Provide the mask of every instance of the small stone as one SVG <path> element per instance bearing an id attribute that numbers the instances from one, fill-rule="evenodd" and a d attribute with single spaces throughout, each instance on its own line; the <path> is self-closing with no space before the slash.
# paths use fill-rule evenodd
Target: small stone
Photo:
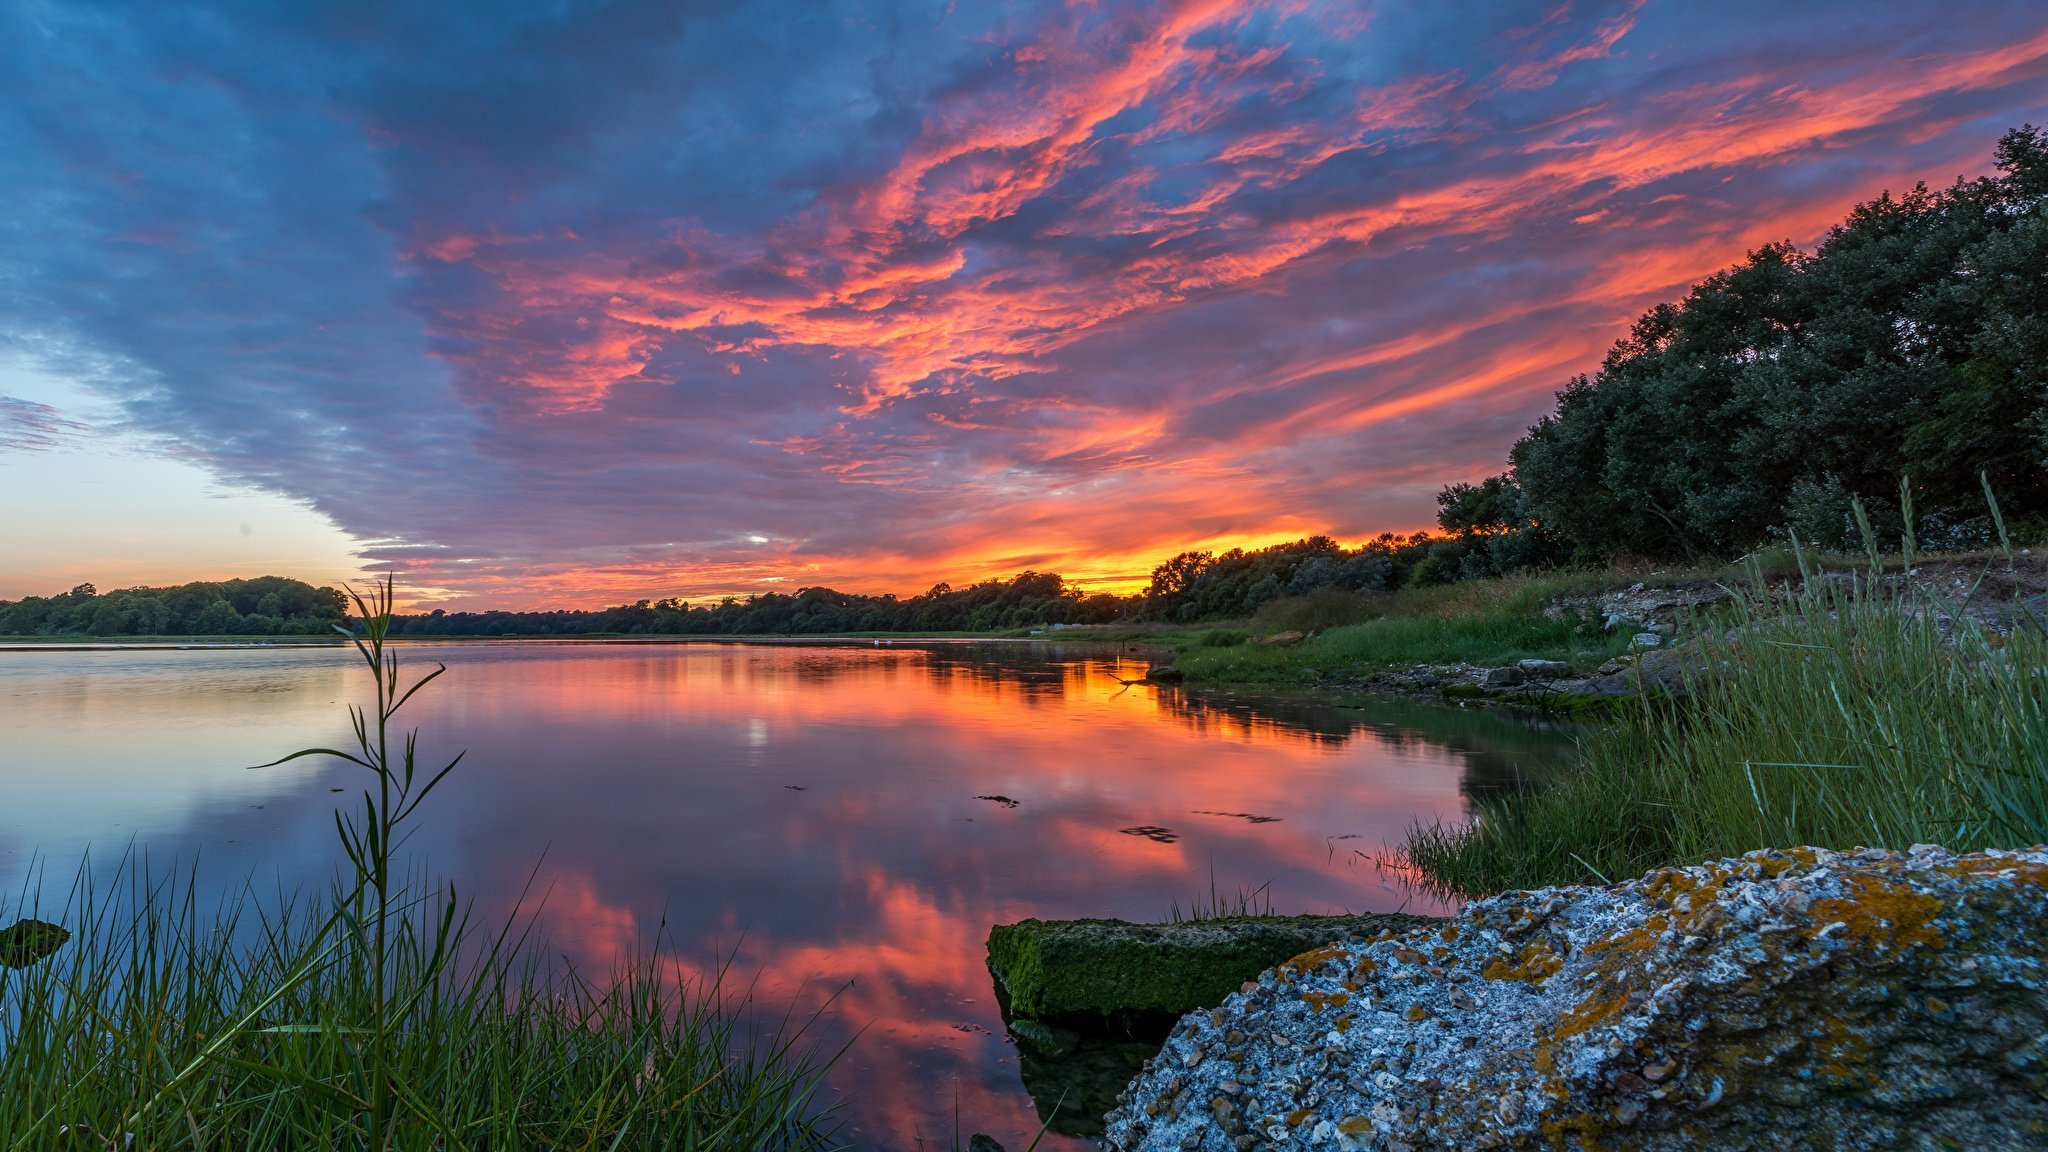
<path id="1" fill-rule="evenodd" d="M 1496 1114 L 1502 1123 L 1511 1125 L 1519 1122 L 1522 1112 L 1522 1099 L 1518 1093 L 1509 1093 L 1501 1096 L 1496 1103 Z"/>
<path id="2" fill-rule="evenodd" d="M 1629 641 L 1631 649 L 1640 650 L 1658 648 L 1662 646 L 1664 637 L 1656 632 L 1644 632 L 1632 636 Z"/>
<path id="3" fill-rule="evenodd" d="M 968 1145 L 968 1152 L 1005 1152 L 1004 1146 L 993 1138 L 983 1133 L 974 1133 L 970 1138 Z"/>
<path id="4" fill-rule="evenodd" d="M 1676 1063 L 1668 1057 L 1648 1064 L 1642 1068 L 1641 1072 L 1644 1079 L 1653 1083 L 1660 1083 L 1668 1079 L 1676 1068 Z"/>
<path id="5" fill-rule="evenodd" d="M 71 932 L 59 925 L 35 919 L 22 919 L 0 932 L 0 967 L 24 969 L 53 955 L 71 938 Z"/>

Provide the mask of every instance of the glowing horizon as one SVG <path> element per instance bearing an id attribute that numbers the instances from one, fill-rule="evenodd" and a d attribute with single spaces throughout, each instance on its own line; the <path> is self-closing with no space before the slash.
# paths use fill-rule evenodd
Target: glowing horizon
<path id="1" fill-rule="evenodd" d="M 1439 486 L 1497 471 L 1508 444 L 1645 309 L 1773 240 L 1810 246 L 1858 200 L 1984 172 L 2002 130 L 2048 117 L 2048 20 L 2030 3 L 1698 7 L 1641 0 L 1453 6 L 1239 0 L 998 6 L 868 0 L 825 12 L 741 4 L 699 14 L 653 4 L 583 10 L 368 14 L 310 7 L 285 14 L 43 11 L 0 15 L 0 170 L 17 190 L 11 250 L 0 254 L 0 357 L 53 386 L 27 393 L 0 371 L 0 483 L 9 495 L 0 598 L 62 590 L 33 582 L 69 574 L 105 588 L 237 574 L 272 558 L 319 582 L 394 569 L 421 606 L 538 608 L 737 595 L 807 586 L 904 594 L 1034 569 L 1125 592 L 1171 554 L 1329 535 L 1348 543 L 1428 526 Z M 184 471 L 131 482 L 182 495 L 128 505 L 73 496 L 112 444 Z M 219 533 L 227 493 L 281 516 L 266 552 Z"/>

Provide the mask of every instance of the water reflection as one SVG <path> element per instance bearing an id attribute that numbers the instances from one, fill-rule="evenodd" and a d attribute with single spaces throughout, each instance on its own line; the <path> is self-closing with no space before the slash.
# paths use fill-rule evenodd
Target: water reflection
<path id="1" fill-rule="evenodd" d="M 559 950 L 594 971 L 665 924 L 683 947 L 682 971 L 706 972 L 725 954 L 761 976 L 758 1004 L 834 1002 L 819 1035 L 830 1045 L 861 1034 L 833 1075 L 854 1140 L 887 1148 L 945 1141 L 955 1124 L 1022 1144 L 1039 1125 L 995 1005 L 981 951 L 990 924 L 1029 916 L 1155 919 L 1210 887 L 1265 884 L 1287 911 L 1434 910 L 1373 862 L 1416 818 L 1459 817 L 1470 792 L 1512 785 L 1524 767 L 1556 758 L 1565 738 L 1488 713 L 1385 704 L 1343 709 L 1306 700 L 1126 687 L 1145 654 L 1087 645 L 824 646 L 476 644 L 407 652 L 450 664 L 450 674 L 418 703 L 426 758 L 471 749 L 464 767 L 436 797 L 416 849 L 495 909 L 508 908 L 542 857 L 547 921 Z M 198 853 L 221 883 L 255 869 L 295 883 L 331 870 L 329 789 L 356 784 L 337 766 L 304 765 L 252 774 L 239 766 L 343 735 L 347 653 L 302 651 L 0 653 L 0 780 L 11 800 L 0 814 L 0 880 L 16 882 L 34 852 L 61 871 L 83 851 L 137 842 L 158 858 Z"/>

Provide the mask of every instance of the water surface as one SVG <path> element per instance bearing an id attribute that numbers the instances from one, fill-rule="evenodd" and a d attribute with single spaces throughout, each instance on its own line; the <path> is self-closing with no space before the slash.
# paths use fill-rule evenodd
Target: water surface
<path id="1" fill-rule="evenodd" d="M 1520 769 L 1559 756 L 1566 738 L 1485 712 L 1387 704 L 1342 708 L 1296 700 L 1122 685 L 1145 666 L 1143 653 L 1085 644 L 771 645 L 519 643 L 407 645 L 402 658 L 450 670 L 409 708 L 429 757 L 468 748 L 468 760 L 430 801 L 414 848 L 489 909 L 508 909 L 537 868 L 554 945 L 587 970 L 600 970 L 663 923 L 697 971 L 729 955 L 768 1005 L 833 1001 L 816 1034 L 831 1047 L 859 1035 L 830 1078 L 855 1142 L 887 1148 L 945 1147 L 955 1122 L 1020 1149 L 1039 1125 L 993 997 L 982 948 L 990 924 L 1032 916 L 1158 919 L 1212 890 L 1266 885 L 1283 912 L 1441 910 L 1379 860 L 1415 819 L 1460 818 L 1473 791 L 1510 784 Z M 66 878 L 82 854 L 111 858 L 132 845 L 156 862 L 198 858 L 210 884 L 256 874 L 298 885 L 332 874 L 334 789 L 360 786 L 346 766 L 305 761 L 255 773 L 244 768 L 303 746 L 347 741 L 345 706 L 368 687 L 352 653 L 330 648 L 217 650 L 0 651 L 0 884 L 17 885 L 33 861 Z M 1040 1148 L 1088 1145 L 1052 1136 Z"/>

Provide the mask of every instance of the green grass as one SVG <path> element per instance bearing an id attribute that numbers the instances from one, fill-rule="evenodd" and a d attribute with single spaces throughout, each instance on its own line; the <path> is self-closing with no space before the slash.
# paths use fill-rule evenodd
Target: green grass
<path id="1" fill-rule="evenodd" d="M 1198 893 L 1185 908 L 1176 900 L 1171 903 L 1167 922 L 1173 924 L 1194 923 L 1277 915 L 1271 895 L 1270 881 L 1251 888 L 1242 887 L 1227 895 L 1217 888 L 1212 868 L 1207 894 Z"/>
<path id="2" fill-rule="evenodd" d="M 1586 740 L 1580 764 L 1551 786 L 1527 795 L 1482 802 L 1471 825 L 1419 827 L 1406 847 L 1410 857 L 1439 887 L 1467 895 L 1564 883 L 1622 880 L 1658 866 L 1729 856 L 1767 846 L 1905 847 L 1917 842 L 1941 843 L 1959 851 L 2048 841 L 2048 645 L 2038 620 L 2005 638 L 1964 617 L 1947 636 L 1938 618 L 1961 607 L 1961 600 L 1938 603 L 1927 588 L 1905 594 L 1864 574 L 1853 583 L 1815 580 L 1786 604 L 1744 598 L 1727 633 L 1703 636 L 1700 667 L 1711 669 L 1688 702 L 1641 700 L 1623 709 L 1617 723 Z"/>
<path id="3" fill-rule="evenodd" d="M 1502 665 L 1526 658 L 1561 660 L 1585 670 L 1627 650 L 1628 636 L 1604 632 L 1599 622 L 1576 616 L 1546 617 L 1542 608 L 1554 595 L 1604 586 L 1615 578 L 1577 574 L 1567 576 L 1519 577 L 1410 590 L 1378 597 L 1354 593 L 1321 597 L 1325 604 L 1349 603 L 1356 612 L 1376 614 L 1362 622 L 1333 626 L 1303 642 L 1288 646 L 1252 644 L 1224 647 L 1197 645 L 1182 649 L 1175 665 L 1192 681 L 1303 683 L 1325 674 L 1361 673 L 1392 665 L 1451 663 Z M 1270 634 L 1274 623 L 1301 623 L 1299 613 L 1291 610 L 1254 618 L 1252 635 Z"/>
<path id="4" fill-rule="evenodd" d="M 374 1074 L 368 1047 L 380 1016 L 360 951 L 334 924 L 331 909 L 348 891 L 321 900 L 261 899 L 247 892 L 206 911 L 189 876 L 156 882 L 132 867 L 107 887 L 84 875 L 51 907 L 27 892 L 0 916 L 33 915 L 70 926 L 75 938 L 49 959 L 21 970 L 0 969 L 0 1149 L 113 1148 L 212 1150 L 367 1147 Z M 781 1022 L 759 1037 L 732 1011 L 720 980 L 678 984 L 658 948 L 594 979 L 550 960 L 544 941 L 521 931 L 478 931 L 463 917 L 444 935 L 445 896 L 415 885 L 393 890 L 401 908 L 387 979 L 408 994 L 383 1012 L 393 1038 L 385 1062 L 397 1098 L 386 1146 L 403 1149 L 605 1148 L 672 1149 L 822 1148 L 829 1142 L 815 1100 L 821 1063 L 804 1046 L 803 1029 Z M 437 939 L 457 961 L 443 966 L 431 952 Z"/>

